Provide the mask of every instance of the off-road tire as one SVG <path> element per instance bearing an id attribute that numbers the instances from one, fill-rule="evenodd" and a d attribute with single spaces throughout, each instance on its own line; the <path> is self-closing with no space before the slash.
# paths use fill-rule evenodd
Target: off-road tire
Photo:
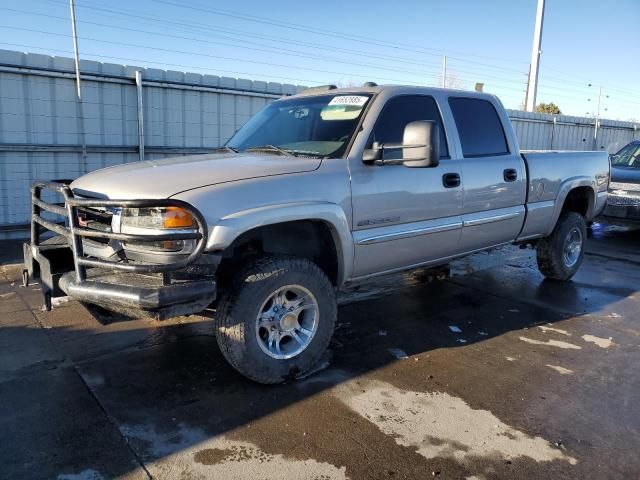
<path id="1" fill-rule="evenodd" d="M 307 259 L 284 256 L 265 256 L 250 260 L 233 275 L 229 284 L 224 290 L 216 308 L 215 321 L 217 342 L 222 353 L 226 359 L 235 369 L 248 378 L 258 383 L 273 384 L 303 376 L 316 368 L 325 353 L 334 331 L 337 312 L 337 306 L 335 290 L 324 272 L 315 264 Z M 300 285 L 311 291 L 317 301 L 319 313 L 317 330 L 307 348 L 293 358 L 285 359 L 272 358 L 261 349 L 256 336 L 256 321 L 260 308 L 267 298 L 280 287 L 292 284 Z"/>
<path id="2" fill-rule="evenodd" d="M 551 235 L 540 240 L 537 245 L 536 250 L 538 269 L 546 278 L 561 281 L 567 281 L 575 274 L 580 267 L 584 256 L 584 243 L 587 238 L 587 229 L 584 217 L 578 213 L 574 212 L 567 212 L 561 215 Z M 582 247 L 577 262 L 569 268 L 563 260 L 563 251 L 566 239 L 573 228 L 577 228 L 580 232 L 582 236 Z"/>

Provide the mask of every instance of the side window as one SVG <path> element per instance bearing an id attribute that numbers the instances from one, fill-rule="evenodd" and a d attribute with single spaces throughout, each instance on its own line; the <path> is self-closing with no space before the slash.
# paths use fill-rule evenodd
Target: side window
<path id="1" fill-rule="evenodd" d="M 437 122 L 440 127 L 440 158 L 448 158 L 448 149 L 442 121 L 435 100 L 431 96 L 408 95 L 391 98 L 384 107 L 375 125 L 373 132 L 373 141 L 381 143 L 402 143 L 404 128 L 408 123 L 419 120 L 431 120 Z M 399 159 L 402 155 L 402 149 L 385 151 L 385 159 Z"/>
<path id="2" fill-rule="evenodd" d="M 493 105 L 489 101 L 473 98 L 450 97 L 449 102 L 459 134 L 464 157 L 475 157 L 501 155 L 509 153 L 503 126 Z"/>

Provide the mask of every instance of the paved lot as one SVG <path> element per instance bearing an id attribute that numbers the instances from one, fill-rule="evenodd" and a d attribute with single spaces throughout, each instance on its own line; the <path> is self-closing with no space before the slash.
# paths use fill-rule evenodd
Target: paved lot
<path id="1" fill-rule="evenodd" d="M 221 359 L 209 320 L 199 317 L 181 318 L 157 325 L 148 320 L 102 325 L 76 302 L 64 303 L 50 313 L 41 312 L 38 287 L 19 287 L 19 266 L 4 266 L 0 282 L 0 477 L 9 479 L 194 478 L 318 479 L 421 478 L 640 478 L 640 232 L 598 230 L 590 242 L 586 262 L 571 284 L 545 283 L 535 269 L 531 252 L 510 249 L 494 257 L 478 256 L 471 267 L 500 259 L 494 267 L 431 284 L 421 283 L 419 274 L 393 277 L 342 295 L 338 326 L 329 367 L 307 379 L 278 387 L 259 386 L 240 377 Z M 468 264 L 459 264 L 454 271 L 471 270 Z"/>

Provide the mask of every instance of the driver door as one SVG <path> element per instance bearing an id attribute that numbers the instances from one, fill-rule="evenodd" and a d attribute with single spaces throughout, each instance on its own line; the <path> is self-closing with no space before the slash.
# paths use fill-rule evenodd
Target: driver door
<path id="1" fill-rule="evenodd" d="M 391 98 L 384 107 L 374 127 L 370 143 L 401 143 L 405 126 L 414 120 L 432 120 L 440 125 L 440 164 L 431 168 L 409 168 L 402 165 L 375 166 L 362 163 L 352 169 L 353 233 L 355 245 L 354 277 L 359 277 L 429 263 L 455 254 L 458 250 L 462 225 L 461 216 L 463 193 L 460 185 L 461 173 L 460 161 L 449 158 L 449 150 L 438 105 L 433 97 L 425 95 L 404 95 Z M 401 158 L 402 149 L 385 152 L 385 158 Z"/>

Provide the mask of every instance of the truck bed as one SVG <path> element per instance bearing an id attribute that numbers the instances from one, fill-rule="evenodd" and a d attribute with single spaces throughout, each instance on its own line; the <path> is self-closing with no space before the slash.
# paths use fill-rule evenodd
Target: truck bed
<path id="1" fill-rule="evenodd" d="M 561 208 L 565 198 L 569 191 L 577 187 L 586 187 L 591 189 L 593 199 L 585 216 L 588 222 L 601 212 L 605 205 L 610 168 L 608 153 L 603 151 L 522 151 L 521 154 L 526 166 L 528 179 L 527 204 L 527 215 L 523 229 L 518 240 L 530 239 L 550 234 L 561 212 Z"/>

